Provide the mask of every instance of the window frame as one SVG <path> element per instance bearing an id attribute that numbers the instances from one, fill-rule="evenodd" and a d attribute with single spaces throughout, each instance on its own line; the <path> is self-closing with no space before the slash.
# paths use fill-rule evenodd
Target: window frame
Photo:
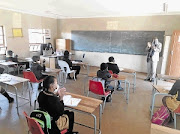
<path id="1" fill-rule="evenodd" d="M 41 44 L 45 44 L 46 42 L 45 38 L 44 29 L 29 28 L 28 30 L 29 42 L 29 51 L 32 52 L 39 52 L 40 50 L 40 48 Z M 33 29 L 34 30 L 34 33 L 38 34 L 37 33 L 41 34 L 39 35 L 38 36 L 42 36 L 42 42 L 38 42 L 38 40 L 35 40 L 33 43 L 32 40 L 30 40 L 31 36 L 33 39 L 33 36 L 37 36 L 37 35 L 30 35 L 31 34 L 33 33 L 33 31 L 32 33 Z M 32 31 L 30 31 L 31 29 Z"/>

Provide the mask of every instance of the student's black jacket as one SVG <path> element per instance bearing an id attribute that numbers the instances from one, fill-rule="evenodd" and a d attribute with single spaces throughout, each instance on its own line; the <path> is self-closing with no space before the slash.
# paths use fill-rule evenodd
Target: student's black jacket
<path id="1" fill-rule="evenodd" d="M 39 63 L 35 62 L 34 61 L 31 65 L 31 69 L 30 67 L 31 70 L 35 75 L 38 80 L 42 79 L 43 74 L 42 73 L 43 69 L 44 69 Z"/>
<path id="2" fill-rule="evenodd" d="M 53 120 L 57 121 L 61 115 L 62 116 L 64 113 L 64 104 L 62 100 L 53 93 L 49 92 L 41 91 L 38 97 L 38 99 L 39 107 L 45 110 L 49 113 L 52 118 L 53 116 Z"/>
<path id="3" fill-rule="evenodd" d="M 178 91 L 178 94 L 177 100 L 180 101 L 180 80 L 176 80 L 176 81 L 169 92 L 169 94 L 174 95 L 176 95 Z"/>
<path id="4" fill-rule="evenodd" d="M 63 61 L 66 61 L 71 69 L 72 65 L 71 59 L 70 61 L 68 56 L 64 56 L 63 59 Z"/>
<path id="5" fill-rule="evenodd" d="M 111 70 L 113 73 L 118 74 L 120 71 L 117 64 L 110 62 L 107 63 L 108 67 L 108 70 Z"/>

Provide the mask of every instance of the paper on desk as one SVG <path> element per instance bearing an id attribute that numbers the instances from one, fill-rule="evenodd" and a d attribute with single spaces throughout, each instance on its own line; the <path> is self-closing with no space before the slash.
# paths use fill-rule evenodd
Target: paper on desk
<path id="1" fill-rule="evenodd" d="M 72 61 L 72 64 L 78 64 L 78 62 L 74 61 Z"/>
<path id="2" fill-rule="evenodd" d="M 125 70 L 123 68 L 119 68 L 120 72 L 121 71 Z"/>
<path id="3" fill-rule="evenodd" d="M 69 106 L 76 107 L 79 103 L 79 102 L 82 100 L 78 98 L 74 98 L 70 95 L 66 95 L 63 97 L 63 101 L 65 106 Z"/>
<path id="4" fill-rule="evenodd" d="M 11 81 L 11 77 L 4 76 L 0 76 L 0 82 L 7 82 Z"/>

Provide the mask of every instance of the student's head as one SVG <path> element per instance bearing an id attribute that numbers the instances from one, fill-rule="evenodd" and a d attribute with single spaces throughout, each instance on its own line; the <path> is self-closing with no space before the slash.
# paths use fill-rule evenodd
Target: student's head
<path id="1" fill-rule="evenodd" d="M 12 57 L 13 55 L 13 51 L 12 50 L 8 50 L 7 53 L 8 55 Z"/>
<path id="2" fill-rule="evenodd" d="M 114 62 L 114 57 L 112 56 L 111 57 L 110 56 L 108 60 L 110 61 L 108 62 Z"/>
<path id="3" fill-rule="evenodd" d="M 69 51 L 65 50 L 64 53 L 64 57 L 69 57 Z"/>
<path id="4" fill-rule="evenodd" d="M 157 43 L 159 42 L 157 37 L 154 37 L 153 41 L 155 44 L 159 44 Z"/>
<path id="5" fill-rule="evenodd" d="M 104 71 L 105 70 L 107 69 L 108 65 L 106 63 L 102 63 L 100 66 L 100 70 Z"/>
<path id="6" fill-rule="evenodd" d="M 37 62 L 40 61 L 40 57 L 38 56 L 33 56 L 32 58 L 33 62 Z"/>
<path id="7" fill-rule="evenodd" d="M 57 79 L 53 76 L 48 76 L 48 78 L 47 76 L 43 82 L 43 90 L 45 91 L 54 92 L 55 89 L 57 89 Z"/>

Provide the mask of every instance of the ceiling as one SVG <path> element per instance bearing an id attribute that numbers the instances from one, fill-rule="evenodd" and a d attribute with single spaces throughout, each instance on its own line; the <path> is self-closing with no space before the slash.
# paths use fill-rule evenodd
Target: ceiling
<path id="1" fill-rule="evenodd" d="M 104 17 L 110 17 L 131 16 L 153 15 L 163 15 L 176 14 L 180 14 L 180 0 L 0 0 L 0 8 L 3 9 L 11 10 L 26 13 L 49 17 L 56 18 L 83 18 Z"/>

